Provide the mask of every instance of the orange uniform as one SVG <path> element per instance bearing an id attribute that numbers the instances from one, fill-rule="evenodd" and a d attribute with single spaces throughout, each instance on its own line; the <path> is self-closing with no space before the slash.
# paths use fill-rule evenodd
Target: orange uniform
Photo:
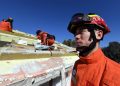
<path id="1" fill-rule="evenodd" d="M 0 24 L 0 30 L 6 31 L 10 31 L 11 33 L 12 29 L 10 23 L 5 21 L 1 21 Z"/>
<path id="2" fill-rule="evenodd" d="M 50 46 L 54 44 L 55 40 L 53 39 L 47 39 L 47 45 Z"/>
<path id="3" fill-rule="evenodd" d="M 44 45 L 46 45 L 47 34 L 49 33 L 45 32 L 40 32 L 37 36 L 38 39 L 42 41 L 40 42 Z"/>
<path id="4" fill-rule="evenodd" d="M 98 50 L 88 56 L 84 57 L 82 57 L 78 60 L 76 61 L 73 69 L 71 82 L 71 86 L 120 86 L 120 64 L 117 63 L 111 60 L 105 56 L 100 48 Z"/>
<path id="5" fill-rule="evenodd" d="M 55 41 L 55 37 L 54 36 L 49 34 L 46 32 L 42 32 L 40 31 L 39 33 L 39 29 L 37 33 L 37 37 L 40 41 L 41 39 L 41 44 L 49 46 L 53 45 Z"/>

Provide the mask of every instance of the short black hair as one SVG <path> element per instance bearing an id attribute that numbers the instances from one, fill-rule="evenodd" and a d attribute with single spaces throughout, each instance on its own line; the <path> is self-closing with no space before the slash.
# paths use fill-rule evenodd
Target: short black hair
<path id="1" fill-rule="evenodd" d="M 37 36 L 40 32 L 43 32 L 41 30 L 37 30 L 36 32 Z"/>

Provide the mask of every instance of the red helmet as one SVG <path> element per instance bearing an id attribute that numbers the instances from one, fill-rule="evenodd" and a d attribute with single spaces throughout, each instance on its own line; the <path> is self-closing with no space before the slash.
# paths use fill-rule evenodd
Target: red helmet
<path id="1" fill-rule="evenodd" d="M 95 28 L 103 30 L 104 34 L 109 33 L 107 32 L 111 32 L 110 31 L 104 20 L 99 16 L 95 14 L 91 13 L 90 13 L 86 15 L 85 15 L 82 13 L 77 13 L 74 15 L 73 16 L 68 26 L 68 31 L 74 34 L 75 34 L 76 28 L 76 27 L 80 26 L 93 27 L 93 30 Z"/>

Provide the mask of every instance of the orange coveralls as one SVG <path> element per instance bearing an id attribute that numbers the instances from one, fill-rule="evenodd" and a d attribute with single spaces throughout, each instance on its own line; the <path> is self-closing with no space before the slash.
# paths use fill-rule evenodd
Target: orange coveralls
<path id="1" fill-rule="evenodd" d="M 49 33 L 45 32 L 41 32 L 41 34 L 40 32 L 38 36 L 37 34 L 37 38 L 42 41 L 40 42 L 44 45 L 46 45 L 47 34 Z"/>
<path id="2" fill-rule="evenodd" d="M 47 45 L 50 46 L 54 44 L 55 40 L 52 38 L 48 39 L 47 40 Z"/>
<path id="3" fill-rule="evenodd" d="M 120 64 L 117 63 L 111 60 L 105 56 L 100 48 L 99 49 L 90 55 L 85 57 L 81 57 L 80 59 L 75 62 L 75 64 L 73 68 L 71 82 L 71 86 L 120 86 Z"/>
<path id="4" fill-rule="evenodd" d="M 6 31 L 10 31 L 11 33 L 12 29 L 10 23 L 5 21 L 1 21 L 0 24 L 0 30 Z"/>
<path id="5" fill-rule="evenodd" d="M 37 34 L 37 38 L 42 41 L 40 42 L 44 45 L 52 46 L 50 45 L 54 44 L 55 40 L 52 38 L 47 38 L 48 33 L 46 32 L 41 32 L 38 36 Z"/>

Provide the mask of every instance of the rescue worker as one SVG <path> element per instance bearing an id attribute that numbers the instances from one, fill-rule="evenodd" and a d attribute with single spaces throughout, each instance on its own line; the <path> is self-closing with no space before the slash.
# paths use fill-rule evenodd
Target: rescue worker
<path id="1" fill-rule="evenodd" d="M 37 37 L 40 41 L 41 39 L 41 44 L 49 46 L 53 45 L 55 41 L 55 38 L 51 37 L 53 36 L 51 35 L 46 32 L 40 31 L 42 30 L 38 30 L 36 31 Z"/>
<path id="2" fill-rule="evenodd" d="M 46 45 L 47 34 L 49 33 L 45 32 L 44 32 L 40 30 L 37 30 L 36 35 L 37 33 L 37 37 L 40 41 L 41 39 L 41 44 Z"/>
<path id="3" fill-rule="evenodd" d="M 104 55 L 100 47 L 99 46 L 99 42 L 103 39 L 104 35 L 105 35 L 110 32 L 110 31 L 104 20 L 99 16 L 93 13 L 85 14 L 81 13 L 77 13 L 73 15 L 71 20 L 68 26 L 68 31 L 72 33 L 74 35 L 76 43 L 76 48 L 78 52 L 79 50 L 79 57 L 80 59 L 76 61 L 73 68 L 71 82 L 71 86 L 120 86 L 120 65 L 117 63 L 111 60 Z"/>
<path id="4" fill-rule="evenodd" d="M 12 28 L 11 27 L 10 22 L 9 22 L 4 19 L 0 22 L 0 30 L 12 32 Z"/>

